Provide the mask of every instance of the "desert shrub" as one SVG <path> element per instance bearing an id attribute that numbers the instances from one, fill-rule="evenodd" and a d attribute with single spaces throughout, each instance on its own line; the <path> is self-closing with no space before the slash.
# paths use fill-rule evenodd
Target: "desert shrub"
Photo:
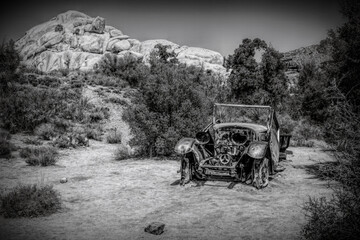
<path id="1" fill-rule="evenodd" d="M 287 114 L 281 114 L 277 116 L 279 122 L 281 133 L 282 134 L 293 134 L 293 132 L 296 127 L 299 123 L 299 122 L 294 120 Z"/>
<path id="2" fill-rule="evenodd" d="M 72 139 L 66 135 L 62 135 L 58 136 L 55 140 L 54 138 L 52 145 L 53 143 L 53 146 L 60 148 L 68 148 L 72 147 L 71 139 L 72 141 Z"/>
<path id="3" fill-rule="evenodd" d="M 51 118 L 51 122 L 54 126 L 57 131 L 61 133 L 62 132 L 67 132 L 68 129 L 73 126 L 72 122 L 70 120 L 61 118 L 60 117 L 56 117 L 52 119 Z"/>
<path id="4" fill-rule="evenodd" d="M 56 136 L 57 135 L 55 130 L 55 126 L 53 124 L 49 123 L 44 123 L 35 128 L 34 133 L 42 139 L 45 140 L 50 140 Z"/>
<path id="5" fill-rule="evenodd" d="M 122 80 L 127 82 L 130 87 L 137 87 L 140 82 L 145 80 L 149 74 L 149 69 L 141 60 L 130 56 L 120 57 L 114 54 L 105 54 L 102 59 L 100 63 L 99 71 L 106 75 L 115 77 Z"/>
<path id="6" fill-rule="evenodd" d="M 106 138 L 107 142 L 112 144 L 115 143 L 121 143 L 121 133 L 117 131 L 116 127 L 115 129 L 114 129 L 108 134 Z"/>
<path id="7" fill-rule="evenodd" d="M 73 80 L 70 82 L 71 88 L 82 88 L 84 85 L 84 83 L 80 80 Z"/>
<path id="8" fill-rule="evenodd" d="M 117 76 L 113 75 L 105 75 L 105 74 L 101 72 L 99 73 L 91 73 L 87 74 L 86 78 L 86 82 L 91 85 L 98 85 L 110 87 L 116 87 L 121 89 L 129 86 L 129 83 L 126 81 L 122 79 Z"/>
<path id="9" fill-rule="evenodd" d="M 102 136 L 103 130 L 100 124 L 87 124 L 84 130 L 87 138 L 95 140 L 100 141 L 102 140 Z"/>
<path id="10" fill-rule="evenodd" d="M 96 123 L 102 121 L 100 120 L 108 119 L 110 116 L 109 109 L 105 107 L 96 107 L 92 109 L 88 116 L 89 118 L 89 122 L 92 123 Z"/>
<path id="11" fill-rule="evenodd" d="M 27 147 L 20 150 L 20 157 L 25 158 L 25 162 L 29 165 L 33 166 L 37 166 L 39 165 L 44 166 L 55 165 L 55 164 L 57 160 L 58 151 L 54 147 L 48 146 L 42 146 L 38 147 Z"/>
<path id="12" fill-rule="evenodd" d="M 318 139 L 323 139 L 323 131 L 324 131 L 322 127 L 318 126 L 314 123 L 312 123 L 308 120 L 304 119 L 297 121 L 296 125 L 293 130 L 292 132 L 291 145 L 294 146 L 313 147 L 315 143 L 311 140 Z"/>
<path id="13" fill-rule="evenodd" d="M 81 96 L 81 92 L 70 91 L 66 88 L 52 89 L 43 89 L 30 86 L 24 86 L 13 92 L 0 97 L 0 107 L 2 110 L 2 114 L 0 115 L 2 127 L 11 131 L 11 132 L 26 131 L 32 131 L 40 124 L 48 122 L 55 117 L 59 117 L 67 119 L 68 115 L 72 116 L 73 112 L 67 112 L 69 103 L 75 104 Z"/>
<path id="14" fill-rule="evenodd" d="M 72 147 L 75 148 L 81 146 L 85 146 L 85 147 L 89 146 L 89 139 L 88 139 L 84 130 L 73 130 L 73 132 L 67 133 L 59 136 L 55 139 L 54 139 L 52 143 L 54 147 L 55 146 L 61 148 L 68 148 Z"/>
<path id="15" fill-rule="evenodd" d="M 39 186 L 35 184 L 33 185 L 20 185 L 14 188 L 9 192 L 1 196 L 1 214 L 6 218 L 27 217 L 31 217 L 46 216 L 56 212 L 61 208 L 61 200 L 60 195 L 51 185 Z"/>
<path id="16" fill-rule="evenodd" d="M 125 146 L 121 145 L 117 148 L 117 149 L 115 153 L 115 160 L 119 161 L 127 159 L 131 157 L 131 155 L 130 155 L 128 150 Z"/>
<path id="17" fill-rule="evenodd" d="M 48 87 L 55 88 L 59 87 L 62 83 L 62 80 L 61 80 L 57 77 L 47 75 L 43 76 L 39 76 L 39 75 L 36 77 L 37 85 L 40 85 Z"/>
<path id="18" fill-rule="evenodd" d="M 37 145 L 41 145 L 43 144 L 39 139 L 29 138 L 24 138 L 22 141 L 26 144 L 34 145 L 39 146 Z"/>
<path id="19" fill-rule="evenodd" d="M 317 175 L 335 182 L 341 183 L 333 186 L 334 194 L 330 199 L 319 198 L 311 198 L 304 206 L 308 222 L 303 226 L 302 235 L 308 239 L 357 239 L 360 234 L 360 165 L 359 161 L 360 157 L 360 116 L 353 111 L 354 107 L 346 100 L 346 97 L 336 86 L 333 86 L 331 96 L 333 103 L 330 107 L 331 111 L 328 111 L 332 114 L 326 122 L 326 131 L 325 138 L 336 151 L 334 154 L 337 160 L 337 164 L 326 165 L 318 169 Z"/>
<path id="20" fill-rule="evenodd" d="M 64 78 L 65 77 L 69 75 L 70 71 L 70 69 L 68 68 L 62 68 L 58 70 L 61 74 Z"/>
<path id="21" fill-rule="evenodd" d="M 55 27 L 55 32 L 62 32 L 64 29 L 63 25 L 59 24 L 58 23 Z"/>
<path id="22" fill-rule="evenodd" d="M 105 99 L 105 102 L 110 102 L 116 104 L 122 105 L 123 106 L 127 106 L 128 104 L 126 100 L 119 98 L 112 97 L 110 98 Z"/>

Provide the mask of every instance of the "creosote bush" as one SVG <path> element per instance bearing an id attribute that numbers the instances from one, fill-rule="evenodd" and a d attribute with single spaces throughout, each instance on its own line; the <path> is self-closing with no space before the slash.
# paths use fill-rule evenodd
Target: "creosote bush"
<path id="1" fill-rule="evenodd" d="M 58 211 L 61 207 L 61 201 L 60 194 L 50 185 L 40 186 L 35 184 L 33 185 L 20 185 L 14 188 L 9 192 L 1 196 L 1 208 L 0 213 L 6 218 L 27 217 L 31 217 L 46 216 L 54 213 Z"/>

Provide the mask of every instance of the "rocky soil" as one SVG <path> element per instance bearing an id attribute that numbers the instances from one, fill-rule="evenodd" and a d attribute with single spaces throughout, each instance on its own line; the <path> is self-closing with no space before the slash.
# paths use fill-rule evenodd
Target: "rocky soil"
<path id="1" fill-rule="evenodd" d="M 309 196 L 330 196 L 332 192 L 326 181 L 318 180 L 305 169 L 319 162 L 332 161 L 332 157 L 319 148 L 289 148 L 294 153 L 288 156 L 288 160 L 281 162 L 287 169 L 274 177 L 267 188 L 260 190 L 239 183 L 229 190 L 230 182 L 218 181 L 194 182 L 182 187 L 178 185 L 179 173 L 179 161 L 167 159 L 131 159 L 117 162 L 113 156 L 118 146 L 96 141 L 90 141 L 90 147 L 74 149 L 62 150 L 57 165 L 48 167 L 31 167 L 15 154 L 15 159 L 0 159 L 0 194 L 21 183 L 52 184 L 61 194 L 63 202 L 63 210 L 50 216 L 35 218 L 6 219 L 0 216 L 0 239 L 298 239 L 301 227 L 305 222 L 302 206 Z M 145 232 L 144 228 L 154 221 L 165 223 L 164 234 L 156 236 Z M 22 147 L 24 135 L 14 135 L 12 140 L 15 145 Z M 68 178 L 68 183 L 60 183 L 60 178 Z"/>

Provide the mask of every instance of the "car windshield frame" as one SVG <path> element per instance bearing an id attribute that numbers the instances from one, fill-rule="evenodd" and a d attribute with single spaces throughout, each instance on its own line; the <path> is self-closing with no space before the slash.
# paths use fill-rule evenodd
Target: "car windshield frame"
<path id="1" fill-rule="evenodd" d="M 233 104 L 229 104 L 215 103 L 213 110 L 213 124 L 224 123 L 246 123 L 257 124 L 269 127 L 270 126 L 270 122 L 272 118 L 272 109 L 270 106 L 262 105 L 251 105 Z M 262 118 L 258 118 L 262 111 Z"/>

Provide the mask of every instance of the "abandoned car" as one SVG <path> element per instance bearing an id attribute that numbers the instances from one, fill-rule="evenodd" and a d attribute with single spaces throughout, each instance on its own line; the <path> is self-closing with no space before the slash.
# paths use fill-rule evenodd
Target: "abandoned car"
<path id="1" fill-rule="evenodd" d="M 184 138 L 178 141 L 175 147 L 175 152 L 182 155 L 180 170 L 181 175 L 180 184 L 183 185 L 194 179 L 202 180 L 221 179 L 230 179 L 234 182 L 244 182 L 252 185 L 259 189 L 267 186 L 269 182 L 269 175 L 274 174 L 279 170 L 278 165 L 279 159 L 287 157 L 285 151 L 289 144 L 291 135 L 280 135 L 280 130 L 278 121 L 274 110 L 271 106 L 224 104 L 215 104 L 214 109 L 212 122 L 201 131 L 195 134 L 195 138 Z"/>

